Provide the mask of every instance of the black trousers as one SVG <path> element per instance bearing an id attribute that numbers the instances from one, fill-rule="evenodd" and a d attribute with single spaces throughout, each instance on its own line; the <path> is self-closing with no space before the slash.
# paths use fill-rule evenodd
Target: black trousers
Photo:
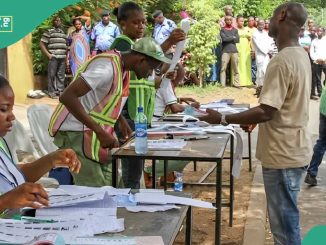
<path id="1" fill-rule="evenodd" d="M 321 65 L 313 63 L 312 66 L 312 80 L 311 95 L 314 96 L 316 95 L 316 87 L 317 89 L 317 94 L 320 98 L 322 91 L 322 83 L 321 79 L 322 73 L 323 71 L 325 75 L 326 73 L 326 65 Z M 323 82 L 325 85 L 325 80 Z"/>
<path id="2" fill-rule="evenodd" d="M 140 187 L 140 181 L 142 174 L 144 166 L 144 160 L 140 159 L 133 159 L 125 158 L 127 159 L 122 159 L 122 177 L 123 183 L 125 188 L 139 189 Z M 123 109 L 122 113 L 121 113 L 126 119 L 130 127 L 134 132 L 135 130 L 135 126 L 134 122 L 129 116 L 129 114 L 127 110 Z M 115 133 L 116 133 L 119 140 L 121 146 L 124 142 L 120 139 L 122 139 L 122 134 L 119 127 L 118 123 L 116 123 L 114 129 L 115 127 Z"/>
<path id="3" fill-rule="evenodd" d="M 63 91 L 65 87 L 64 83 L 65 79 L 65 74 L 66 62 L 65 58 L 59 59 L 53 57 L 49 60 L 48 67 L 48 90 L 50 94 L 59 94 Z"/>

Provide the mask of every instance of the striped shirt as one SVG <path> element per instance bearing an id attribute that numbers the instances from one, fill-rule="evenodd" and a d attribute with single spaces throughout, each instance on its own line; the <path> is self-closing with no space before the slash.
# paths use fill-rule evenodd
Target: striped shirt
<path id="1" fill-rule="evenodd" d="M 62 29 L 58 28 L 51 28 L 42 35 L 41 41 L 47 44 L 47 48 L 49 52 L 49 53 L 53 54 L 55 58 L 61 59 L 62 58 L 66 58 L 67 48 L 67 36 Z"/>

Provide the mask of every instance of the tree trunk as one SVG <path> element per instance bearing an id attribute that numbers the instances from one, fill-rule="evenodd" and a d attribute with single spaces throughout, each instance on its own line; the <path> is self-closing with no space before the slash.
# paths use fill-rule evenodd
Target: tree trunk
<path id="1" fill-rule="evenodd" d="M 200 67 L 199 70 L 199 76 L 200 86 L 202 89 L 203 85 L 203 79 L 204 73 L 202 69 Z"/>

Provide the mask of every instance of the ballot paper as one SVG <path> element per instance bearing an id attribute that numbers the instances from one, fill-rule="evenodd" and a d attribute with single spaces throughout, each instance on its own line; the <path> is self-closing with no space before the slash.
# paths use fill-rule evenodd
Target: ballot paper
<path id="1" fill-rule="evenodd" d="M 78 198 L 84 195 L 68 196 L 54 196 L 49 198 L 50 202 L 54 199 L 61 204 L 59 205 L 51 206 L 36 210 L 36 217 L 43 216 L 65 216 L 67 213 L 76 214 L 80 213 L 90 215 L 94 215 L 101 212 L 105 212 L 109 215 L 116 215 L 117 208 L 117 204 L 115 199 L 113 196 L 109 196 L 106 192 L 102 196 L 102 192 L 97 194 L 101 194 L 102 199 L 92 198 L 92 200 L 87 199 L 87 197 L 85 202 L 83 202 Z M 77 199 L 70 199 L 75 198 Z"/>
<path id="2" fill-rule="evenodd" d="M 207 127 L 203 128 L 203 129 L 206 133 L 217 134 L 223 133 L 232 135 L 235 139 L 235 150 L 233 156 L 233 161 L 232 174 L 235 178 L 239 178 L 240 176 L 241 169 L 242 163 L 243 149 L 242 130 L 240 131 L 242 132 L 237 131 L 235 126 L 230 125 L 224 126 L 220 125 L 212 126 L 214 125 Z"/>
<path id="3" fill-rule="evenodd" d="M 56 207 L 71 206 L 79 204 L 84 203 L 92 202 L 102 200 L 104 199 L 105 191 L 104 193 L 100 192 L 101 193 L 87 194 L 82 194 L 71 196 L 53 196 L 49 197 L 49 206 L 52 207 Z"/>
<path id="4" fill-rule="evenodd" d="M 172 61 L 167 72 L 170 72 L 174 71 L 175 68 L 180 59 L 182 52 L 183 51 L 185 46 L 186 40 L 184 40 L 177 43 L 176 46 L 173 58 L 172 57 Z M 186 19 L 182 20 L 181 21 L 181 29 L 187 34 L 190 28 L 190 21 Z M 164 78 L 163 79 L 161 85 L 162 88 L 167 88 L 170 81 L 170 79 Z"/>
<path id="5" fill-rule="evenodd" d="M 147 130 L 149 136 L 150 135 L 167 135 L 165 134 L 180 135 L 182 136 L 187 135 L 201 135 L 206 134 L 202 129 L 200 125 L 197 125 L 197 123 L 180 123 L 176 124 L 168 123 L 162 123 L 158 124 L 155 124 L 153 128 Z"/>
<path id="6" fill-rule="evenodd" d="M 72 245 L 164 245 L 164 243 L 162 237 L 158 236 L 137 236 L 135 237 L 89 237 L 91 238 L 83 237 L 79 237 L 72 239 L 70 239 L 69 244 Z"/>
<path id="7" fill-rule="evenodd" d="M 172 196 L 174 195 L 168 195 L 160 193 L 136 193 L 135 195 L 135 199 L 138 204 L 157 204 L 155 205 L 162 204 L 179 204 L 198 207 L 206 208 L 215 209 L 211 203 L 195 199 L 182 197 Z"/>
<path id="8" fill-rule="evenodd" d="M 180 151 L 186 146 L 187 142 L 182 139 L 170 139 L 172 140 L 166 139 L 160 139 L 158 140 L 148 140 L 148 150 L 163 151 Z M 130 147 L 133 148 L 135 147 L 135 141 L 131 142 Z"/>
<path id="9" fill-rule="evenodd" d="M 151 212 L 166 211 L 172 209 L 179 209 L 179 207 L 175 205 L 138 205 L 134 206 L 129 206 L 125 208 L 130 212 Z"/>
<path id="10" fill-rule="evenodd" d="M 111 216 L 104 213 L 97 213 L 94 215 L 67 215 L 63 217 L 47 217 L 47 219 L 52 218 L 56 221 L 61 222 L 84 222 L 88 225 L 86 225 L 87 229 L 91 234 L 96 235 L 106 233 L 113 233 L 120 232 L 124 230 L 124 220 L 123 218 L 117 219 L 116 214 L 115 216 Z"/>
<path id="11" fill-rule="evenodd" d="M 65 195 L 72 196 L 86 194 L 104 193 L 106 192 L 109 196 L 111 195 L 115 196 L 116 195 L 128 195 L 131 189 L 129 188 L 124 188 L 118 189 L 110 186 L 96 187 L 91 187 L 72 185 L 61 185 L 57 188 L 48 188 L 46 189 L 49 196 L 67 196 Z"/>
<path id="12" fill-rule="evenodd" d="M 40 223 L 38 224 L 25 222 L 21 223 L 8 224 L 2 223 L 0 225 L 0 241 L 4 241 L 14 243 L 25 243 L 31 241 L 36 236 L 41 235 L 45 233 L 54 233 L 58 232 L 65 240 L 75 236 L 76 237 L 81 234 L 83 234 L 86 236 L 92 236 L 94 235 L 91 231 L 87 229 L 87 222 L 76 221 L 74 222 L 69 222 L 47 223 Z"/>

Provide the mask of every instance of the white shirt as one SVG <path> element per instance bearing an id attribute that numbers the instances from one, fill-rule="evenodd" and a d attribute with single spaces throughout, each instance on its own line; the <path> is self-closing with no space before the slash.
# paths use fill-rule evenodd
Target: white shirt
<path id="1" fill-rule="evenodd" d="M 88 93 L 80 97 L 79 99 L 85 110 L 88 113 L 106 96 L 111 88 L 114 76 L 113 67 L 110 59 L 106 58 L 97 58 L 89 64 L 87 68 L 81 75 L 83 79 L 91 89 Z M 78 120 L 70 113 L 60 128 L 60 131 L 83 131 L 83 124 Z"/>
<path id="2" fill-rule="evenodd" d="M 310 51 L 310 55 L 311 59 L 315 62 L 319 59 L 326 61 L 326 38 L 325 36 L 321 38 L 322 39 L 316 38 L 314 39 L 311 44 Z"/>
<path id="3" fill-rule="evenodd" d="M 25 178 L 18 168 L 16 166 L 8 156 L 8 155 L 1 150 L 0 151 L 0 193 L 5 193 L 24 183 L 25 182 Z"/>
<path id="4" fill-rule="evenodd" d="M 253 34 L 253 42 L 255 50 L 256 56 L 256 61 L 257 65 L 262 63 L 269 62 L 269 58 L 268 53 L 272 51 L 273 49 L 272 45 L 271 38 L 269 37 L 267 32 L 263 30 L 263 31 L 256 30 Z"/>
<path id="5" fill-rule="evenodd" d="M 170 81 L 166 89 L 161 87 L 156 91 L 155 107 L 153 121 L 156 121 L 158 118 L 163 116 L 167 105 L 169 105 L 177 103 L 177 98 L 173 90 L 171 82 Z"/>

